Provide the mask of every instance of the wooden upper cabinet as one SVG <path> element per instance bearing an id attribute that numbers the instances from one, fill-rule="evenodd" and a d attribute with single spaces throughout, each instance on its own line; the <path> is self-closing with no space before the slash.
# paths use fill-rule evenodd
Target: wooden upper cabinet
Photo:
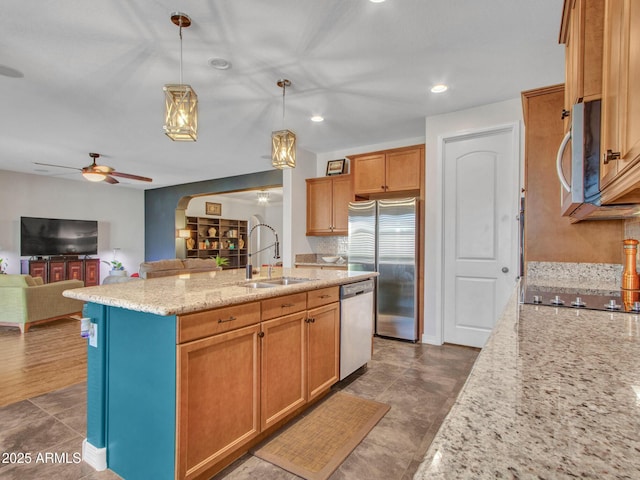
<path id="1" fill-rule="evenodd" d="M 604 203 L 640 203 L 640 198 L 640 133 L 640 84 L 638 80 L 640 72 L 640 2 L 633 0 L 606 0 L 605 5 L 605 30 L 604 41 L 601 158 L 601 179 L 602 199 Z"/>
<path id="2" fill-rule="evenodd" d="M 369 155 L 352 159 L 354 175 L 354 191 L 355 195 L 373 193 L 384 193 L 386 183 L 385 170 L 385 153 L 379 154 Z"/>
<path id="3" fill-rule="evenodd" d="M 424 146 L 415 146 L 401 149 L 397 149 L 352 157 L 351 160 L 354 190 L 355 196 L 364 196 L 388 193 L 418 191 L 420 190 L 423 179 L 422 171 L 424 158 Z"/>
<path id="4" fill-rule="evenodd" d="M 348 203 L 354 200 L 350 174 L 317 178 L 307 179 L 307 235 L 348 235 Z"/>
<path id="5" fill-rule="evenodd" d="M 564 119 L 564 131 L 568 131 L 571 125 L 570 111 L 573 104 L 585 101 L 600 100 L 602 93 L 604 10 L 603 0 L 565 0 L 560 35 L 560 43 L 565 44 L 565 98 L 562 115 Z"/>

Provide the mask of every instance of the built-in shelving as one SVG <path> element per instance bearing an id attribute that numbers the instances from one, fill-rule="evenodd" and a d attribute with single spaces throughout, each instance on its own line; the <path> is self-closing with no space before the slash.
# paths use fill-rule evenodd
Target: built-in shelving
<path id="1" fill-rule="evenodd" d="M 204 217 L 192 217 L 188 216 L 185 228 L 191 231 L 191 237 L 187 240 L 187 258 L 209 258 L 217 256 L 228 258 L 229 264 L 223 268 L 241 268 L 247 265 L 247 221 L 220 218 Z"/>

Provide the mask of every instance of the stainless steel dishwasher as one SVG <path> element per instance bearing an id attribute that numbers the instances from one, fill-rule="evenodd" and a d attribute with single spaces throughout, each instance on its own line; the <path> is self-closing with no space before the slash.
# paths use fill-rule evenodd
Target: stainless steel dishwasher
<path id="1" fill-rule="evenodd" d="M 340 290 L 341 308 L 340 381 L 371 360 L 374 319 L 374 300 L 373 296 L 374 286 L 374 280 L 370 279 L 363 281 L 342 285 Z"/>

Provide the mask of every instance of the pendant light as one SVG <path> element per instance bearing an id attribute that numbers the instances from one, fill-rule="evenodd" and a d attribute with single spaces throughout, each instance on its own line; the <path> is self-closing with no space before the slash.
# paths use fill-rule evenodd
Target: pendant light
<path id="1" fill-rule="evenodd" d="M 290 86 L 291 82 L 285 78 L 277 81 L 277 85 L 283 89 L 283 106 L 282 108 L 283 126 L 282 130 L 272 132 L 272 166 L 279 169 L 288 168 L 295 168 L 296 164 L 296 137 L 293 132 L 284 128 L 285 110 L 285 97 L 286 87 Z"/>
<path id="2" fill-rule="evenodd" d="M 168 84 L 164 86 L 166 108 L 164 130 L 166 135 L 174 141 L 197 141 L 197 95 L 190 85 L 182 84 L 182 29 L 191 26 L 191 19 L 184 13 L 176 12 L 171 15 L 171 21 L 179 27 L 180 47 L 180 84 Z"/>

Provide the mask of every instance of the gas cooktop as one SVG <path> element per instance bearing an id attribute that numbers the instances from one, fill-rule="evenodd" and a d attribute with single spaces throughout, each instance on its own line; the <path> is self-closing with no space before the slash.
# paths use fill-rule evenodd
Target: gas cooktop
<path id="1" fill-rule="evenodd" d="M 634 292 L 603 290 L 587 290 L 568 287 L 525 286 L 523 290 L 523 303 L 556 307 L 606 311 L 617 311 L 631 313 L 640 313 L 640 292 Z"/>

